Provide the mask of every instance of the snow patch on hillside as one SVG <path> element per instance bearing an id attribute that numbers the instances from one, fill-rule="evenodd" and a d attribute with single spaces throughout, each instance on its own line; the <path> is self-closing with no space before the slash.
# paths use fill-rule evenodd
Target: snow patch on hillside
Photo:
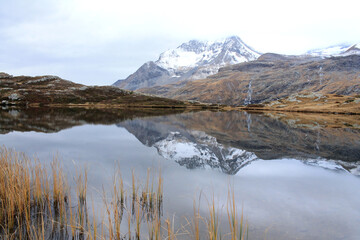
<path id="1" fill-rule="evenodd" d="M 353 45 L 346 44 L 342 44 L 333 46 L 327 48 L 311 50 L 306 53 L 313 56 L 324 57 L 329 57 L 334 56 L 334 57 L 354 55 L 359 55 L 360 53 L 360 43 Z"/>
<path id="2" fill-rule="evenodd" d="M 307 54 L 309 54 L 313 56 L 325 57 L 330 56 L 337 55 L 344 52 L 349 49 L 350 45 L 344 44 L 340 44 L 342 45 L 337 45 L 328 47 L 326 48 L 320 49 L 316 49 L 308 51 Z"/>

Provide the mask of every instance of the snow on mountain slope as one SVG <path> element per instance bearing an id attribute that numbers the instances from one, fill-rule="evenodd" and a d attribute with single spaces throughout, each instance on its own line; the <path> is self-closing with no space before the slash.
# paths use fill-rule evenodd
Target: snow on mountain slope
<path id="1" fill-rule="evenodd" d="M 307 52 L 308 55 L 324 57 L 328 56 L 335 55 L 342 53 L 349 49 L 350 46 L 351 48 L 351 45 L 347 44 L 341 44 L 339 45 L 335 45 L 325 48 L 311 50 Z"/>
<path id="2" fill-rule="evenodd" d="M 178 82 L 184 80 L 192 80 L 204 78 L 210 75 L 217 73 L 219 68 L 228 65 L 255 60 L 261 55 L 248 46 L 237 36 L 233 36 L 222 40 L 213 42 L 206 42 L 194 40 L 182 44 L 175 49 L 168 50 L 162 53 L 157 61 L 153 62 L 149 62 L 140 67 L 137 71 L 124 80 L 115 82 L 113 85 L 122 88 L 133 90 L 146 87 L 159 86 Z"/>
<path id="3" fill-rule="evenodd" d="M 360 55 L 360 43 L 359 43 L 357 44 L 356 44 L 352 46 L 344 52 L 339 55 L 341 56 L 357 55 Z"/>
<path id="4" fill-rule="evenodd" d="M 306 54 L 309 55 L 321 57 L 340 56 L 347 56 L 356 54 L 356 55 L 360 54 L 360 43 L 354 45 L 346 44 L 342 44 L 336 45 L 321 49 L 317 49 L 308 51 Z"/>
<path id="5" fill-rule="evenodd" d="M 174 50 L 169 50 L 161 54 L 159 58 L 156 62 L 160 67 L 170 70 L 175 70 L 183 68 L 189 68 L 197 66 L 213 64 L 223 66 L 229 64 L 241 63 L 242 62 L 254 60 L 258 58 L 260 54 L 249 47 L 238 37 L 234 36 L 215 42 L 204 42 L 193 40 L 183 44 Z"/>

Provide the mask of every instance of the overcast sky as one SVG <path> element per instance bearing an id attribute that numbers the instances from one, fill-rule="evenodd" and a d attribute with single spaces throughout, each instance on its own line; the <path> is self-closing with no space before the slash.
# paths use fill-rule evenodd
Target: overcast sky
<path id="1" fill-rule="evenodd" d="M 15 75 L 56 75 L 75 82 L 91 85 L 109 85 L 119 79 L 125 78 L 147 61 L 156 60 L 161 52 L 178 46 L 192 39 L 207 40 L 214 40 L 237 34 L 246 43 L 261 52 L 273 52 L 287 54 L 301 54 L 311 49 L 325 47 L 341 43 L 360 43 L 360 32 L 359 27 L 360 19 L 358 0 L 327 1 L 307 0 L 296 1 L 282 0 L 216 0 L 100 0 L 0 0 L 0 70 Z"/>

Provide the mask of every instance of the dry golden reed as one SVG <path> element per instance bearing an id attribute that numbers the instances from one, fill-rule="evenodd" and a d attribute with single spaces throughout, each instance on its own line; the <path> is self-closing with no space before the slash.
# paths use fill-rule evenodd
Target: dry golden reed
<path id="1" fill-rule="evenodd" d="M 135 171 L 132 171 L 132 181 L 128 190 L 124 185 L 120 169 L 115 175 L 111 192 L 106 192 L 103 187 L 103 197 L 105 211 L 101 213 L 102 219 L 98 222 L 94 204 L 92 202 L 92 220 L 88 217 L 87 195 L 87 177 L 88 172 L 86 168 L 76 173 L 73 193 L 67 182 L 61 165 L 56 156 L 51 163 L 50 168 L 46 167 L 36 159 L 30 159 L 25 155 L 0 146 L 0 239 L 27 239 L 31 240 L 46 239 L 70 239 L 74 240 L 87 239 L 95 240 L 111 239 L 118 240 L 122 239 L 135 240 L 145 239 L 156 240 L 165 239 L 174 240 L 181 236 L 181 239 L 208 240 L 226 239 L 233 240 L 241 240 L 248 239 L 248 225 L 244 223 L 242 212 L 239 218 L 233 191 L 229 191 L 227 206 L 227 214 L 230 233 L 222 235 L 220 231 L 220 219 L 221 213 L 215 204 L 214 196 L 208 206 L 207 217 L 202 217 L 200 213 L 200 196 L 198 202 L 194 200 L 193 219 L 185 226 L 179 226 L 175 231 L 175 220 L 163 219 L 162 207 L 163 203 L 163 180 L 160 170 L 156 175 L 149 168 L 146 175 L 146 181 L 143 185 L 136 177 Z M 201 234 L 201 223 L 204 223 L 207 234 Z M 97 228 L 101 228 L 100 233 Z"/>

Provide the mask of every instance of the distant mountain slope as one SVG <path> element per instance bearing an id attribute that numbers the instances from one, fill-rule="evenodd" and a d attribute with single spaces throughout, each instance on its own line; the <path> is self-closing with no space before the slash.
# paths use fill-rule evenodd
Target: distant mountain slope
<path id="1" fill-rule="evenodd" d="M 268 53 L 261 56 L 255 61 L 241 63 L 221 68 L 217 74 L 209 76 L 205 79 L 187 82 L 183 85 L 176 84 L 172 84 L 139 90 L 140 92 L 178 99 L 195 100 L 203 102 L 228 104 L 229 105 L 240 105 L 270 101 L 290 96 L 292 94 L 304 91 L 346 95 L 355 94 L 360 94 L 360 55 L 353 55 L 342 57 L 331 57 L 325 58 L 306 56 L 288 56 Z"/>
<path id="2" fill-rule="evenodd" d="M 205 42 L 194 40 L 184 43 L 177 48 L 163 52 L 157 61 L 151 61 L 144 64 L 134 73 L 124 80 L 117 81 L 112 85 L 125 89 L 134 90 L 145 87 L 160 86 L 172 83 L 176 83 L 185 80 L 191 80 L 204 78 L 217 72 L 219 68 L 228 65 L 254 60 L 261 55 L 248 46 L 237 36 L 232 36 L 220 41 L 210 42 Z"/>

